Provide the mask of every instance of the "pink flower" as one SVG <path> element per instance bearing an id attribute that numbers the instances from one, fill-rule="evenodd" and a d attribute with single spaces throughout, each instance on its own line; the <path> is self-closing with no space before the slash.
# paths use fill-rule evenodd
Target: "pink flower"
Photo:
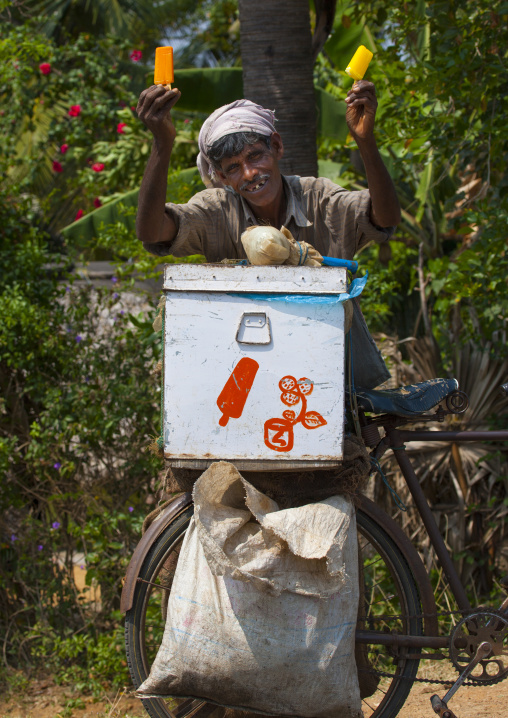
<path id="1" fill-rule="evenodd" d="M 68 148 L 68 144 L 62 144 L 60 148 L 60 152 L 63 154 L 65 154 L 67 152 Z"/>
<path id="2" fill-rule="evenodd" d="M 142 58 L 142 51 L 140 50 L 136 49 L 132 50 L 129 56 L 134 62 L 139 62 Z"/>
<path id="3" fill-rule="evenodd" d="M 124 127 L 128 126 L 127 125 L 127 123 L 123 122 L 119 122 L 117 125 L 117 133 L 122 134 L 124 134 Z"/>
<path id="4" fill-rule="evenodd" d="M 190 121 L 190 119 L 186 118 L 184 121 L 185 124 L 188 124 Z"/>
<path id="5" fill-rule="evenodd" d="M 80 219 L 84 214 L 84 213 L 83 209 L 79 209 L 75 217 L 74 221 L 76 221 Z"/>
<path id="6" fill-rule="evenodd" d="M 54 172 L 61 173 L 63 170 L 62 164 L 57 161 L 53 161 L 53 163 L 52 167 Z"/>
<path id="7" fill-rule="evenodd" d="M 81 106 L 79 105 L 72 105 L 68 111 L 68 115 L 71 117 L 78 117 L 81 112 Z"/>
<path id="8" fill-rule="evenodd" d="M 46 62 L 39 64 L 39 69 L 43 75 L 49 75 L 51 72 L 51 64 Z"/>
<path id="9" fill-rule="evenodd" d="M 104 163 L 94 163 L 92 166 L 92 170 L 97 173 L 102 172 L 105 166 Z"/>
<path id="10" fill-rule="evenodd" d="M 93 203 L 96 208 L 98 208 L 102 206 L 102 204 L 101 200 L 97 197 L 96 196 Z"/>

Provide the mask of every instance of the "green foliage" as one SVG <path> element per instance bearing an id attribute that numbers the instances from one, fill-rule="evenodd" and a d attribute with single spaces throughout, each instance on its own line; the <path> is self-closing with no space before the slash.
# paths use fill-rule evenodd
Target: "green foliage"
<path id="1" fill-rule="evenodd" d="M 0 205 L 0 234 L 3 268 L 0 278 L 0 383 L 3 396 L 0 415 L 0 464 L 3 479 L 0 500 L 0 622 L 9 666 L 21 660 L 55 662 L 68 665 L 67 677 L 76 676 L 77 665 L 88 676 L 91 661 L 102 665 L 100 680 L 125 680 L 125 665 L 120 671 L 118 613 L 121 580 L 139 536 L 147 498 L 155 492 L 161 463 L 146 451 L 151 437 L 159 434 L 159 385 L 151 370 L 161 355 L 159 341 L 151 328 L 150 299 L 133 304 L 133 294 L 125 292 L 131 285 L 115 277 L 108 287 L 94 288 L 67 274 L 65 257 L 51 249 L 47 236 L 33 225 L 34 212 L 29 198 L 4 197 Z M 87 584 L 100 589 L 100 604 L 93 606 L 75 586 L 76 559 L 84 568 Z M 113 653 L 107 648 L 115 641 Z"/>
<path id="2" fill-rule="evenodd" d="M 166 36 L 171 40 L 178 39 L 178 48 L 175 54 L 175 60 L 180 67 L 229 67 L 241 65 L 238 8 L 238 0 L 202 0 L 188 6 L 189 12 L 183 23 L 181 13 L 166 25 Z"/>
<path id="3" fill-rule="evenodd" d="M 453 257 L 445 256 L 429 260 L 428 267 L 429 273 L 428 296 L 432 301 L 435 331 L 439 340 L 447 347 L 449 353 L 453 353 L 453 347 L 472 341 L 482 344 L 492 342 L 492 351 L 501 357 L 506 355 L 506 318 L 508 314 L 508 286 L 506 280 L 508 269 L 508 256 L 505 230 L 508 220 L 507 212 L 500 209 L 492 226 L 490 226 L 491 212 L 480 209 L 465 214 L 474 225 L 481 216 L 485 227 L 476 242 Z"/>
<path id="4" fill-rule="evenodd" d="M 424 245 L 423 279 L 428 306 L 422 308 L 438 341 L 446 364 L 457 347 L 471 340 L 477 343 L 489 341 L 493 352 L 502 357 L 506 323 L 506 221 L 508 210 L 508 142 L 505 126 L 508 81 L 506 75 L 506 15 L 508 8 L 502 0 L 459 3 L 442 0 L 420 0 L 390 5 L 382 0 L 340 4 L 333 33 L 314 71 L 317 84 L 343 99 L 351 82 L 343 72 L 351 55 L 350 38 L 368 45 L 375 53 L 365 78 L 375 82 L 378 99 L 376 133 L 382 154 L 396 184 L 404 216 L 394 238 L 410 248 Z M 367 264 L 371 278 L 363 302 L 370 327 L 405 337 L 423 332 L 424 322 L 416 322 L 420 307 L 415 288 L 415 251 L 406 264 L 399 262 L 392 242 L 392 255 L 383 254 L 383 262 L 375 263 L 379 251 L 374 248 L 361 255 L 360 261 Z M 341 145 L 321 137 L 319 158 L 339 164 L 343 170 L 338 182 L 351 189 L 367 186 L 362 165 L 350 139 Z"/>
<path id="5" fill-rule="evenodd" d="M 117 15 L 97 12 L 97 2 L 72 4 L 51 0 L 25 3 L 30 14 L 22 17 L 9 2 L 0 5 L 4 30 L 0 39 L 0 244 L 0 473 L 0 621 L 7 665 L 44 664 L 80 691 L 102 692 L 105 681 L 121 685 L 127 681 L 118 608 L 122 577 L 139 537 L 147 499 L 157 493 L 161 462 L 146 451 L 149 439 L 160 435 L 160 382 L 151 370 L 160 357 L 159 339 L 151 325 L 157 299 L 136 294 L 139 281 L 159 279 L 161 259 L 145 252 L 132 232 L 137 192 L 152 140 L 134 112 L 140 90 L 150 83 L 154 48 L 164 36 L 181 42 L 175 62 L 195 67 L 182 71 L 183 99 L 175 113 L 178 134 L 169 181 L 170 199 L 183 203 L 202 186 L 193 170 L 202 113 L 237 96 L 241 89 L 238 16 L 236 0 L 167 0 L 159 5 L 119 3 Z M 367 77 L 375 81 L 379 99 L 377 134 L 383 155 L 396 182 L 403 209 L 403 223 L 388 246 L 366 248 L 358 259 L 371 276 L 361 304 L 371 329 L 405 337 L 423 333 L 417 269 L 420 245 L 424 247 L 422 268 L 429 318 L 446 360 L 465 342 L 490 343 L 492 354 L 505 354 L 508 196 L 506 114 L 506 2 L 459 2 L 411 0 L 400 5 L 377 1 L 339 4 L 334 31 L 315 67 L 321 127 L 319 150 L 322 166 L 350 190 L 367 185 L 354 143 L 347 135 L 339 106 L 352 82 L 343 70 L 360 41 L 376 51 Z M 72 273 L 72 262 L 100 256 L 115 262 L 115 280 L 95 289 Z M 73 581 L 77 570 L 101 600 L 95 604 Z M 48 25 L 29 15 L 42 9 L 50 20 Z M 194 68 L 213 66 L 208 75 Z M 80 209 L 85 218 L 71 224 Z"/>
<path id="6" fill-rule="evenodd" d="M 390 241 L 390 259 L 388 263 L 381 263 L 379 259 L 380 249 L 379 245 L 368 247 L 358 257 L 361 269 L 370 272 L 366 290 L 362 295 L 362 311 L 367 319 L 369 327 L 372 332 L 379 332 L 390 333 L 394 326 L 401 326 L 401 320 L 409 305 L 415 306 L 417 300 L 415 289 L 417 281 L 415 263 L 419 252 L 413 247 L 409 247 L 398 241 Z M 412 334 L 413 327 L 403 327 L 409 329 L 408 334 Z"/>
<path id="7" fill-rule="evenodd" d="M 68 630 L 63 636 L 56 631 L 41 625 L 34 626 L 33 631 L 38 635 L 36 647 L 33 652 L 33 656 L 55 675 L 57 682 L 63 684 L 72 683 L 78 696 L 89 692 L 98 697 L 103 696 L 104 690 L 111 687 L 118 688 L 129 684 L 130 680 L 124 650 L 124 641 L 121 612 L 113 611 L 110 617 L 113 627 L 95 636 L 90 633 L 75 634 Z M 76 708 L 85 707 L 73 703 L 68 703 L 67 708 Z"/>
<path id="8" fill-rule="evenodd" d="M 135 97 L 129 89 L 130 79 L 129 43 L 112 38 L 97 39 L 82 35 L 71 45 L 56 47 L 39 35 L 28 25 L 10 28 L 0 42 L 0 97 L 5 108 L 0 117 L 0 146 L 7 165 L 6 170 L 8 186 L 16 185 L 17 190 L 36 195 L 47 203 L 45 212 L 49 226 L 55 228 L 69 222 L 77 210 L 91 207 L 99 192 L 108 190 L 99 180 L 103 158 L 93 150 L 97 142 L 113 142 L 120 138 L 118 124 L 126 119 L 126 113 L 121 109 L 135 105 Z M 51 68 L 45 76 L 38 67 L 45 63 Z M 131 187 L 126 176 L 125 189 Z M 127 110 L 133 124 L 132 111 Z"/>

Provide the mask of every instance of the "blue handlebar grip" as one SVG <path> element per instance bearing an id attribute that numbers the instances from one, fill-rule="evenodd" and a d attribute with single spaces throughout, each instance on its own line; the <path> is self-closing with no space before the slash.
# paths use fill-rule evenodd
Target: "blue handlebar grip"
<path id="1" fill-rule="evenodd" d="M 324 256 L 322 264 L 325 266 L 339 267 L 343 267 L 349 270 L 354 274 L 358 271 L 358 262 L 352 260 L 338 259 Z"/>

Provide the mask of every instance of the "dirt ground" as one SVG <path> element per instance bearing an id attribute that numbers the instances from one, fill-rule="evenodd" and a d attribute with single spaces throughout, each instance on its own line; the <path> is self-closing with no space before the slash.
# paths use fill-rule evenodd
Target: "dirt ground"
<path id="1" fill-rule="evenodd" d="M 140 701 L 129 694 L 130 688 L 124 693 L 111 694 L 98 701 L 90 697 L 82 697 L 82 707 L 70 707 L 69 701 L 76 702 L 79 698 L 72 689 L 56 686 L 50 679 L 33 682 L 23 690 L 22 695 L 0 698 L 0 718 L 147 718 L 147 714 L 143 709 Z M 480 715 L 490 718 L 505 718 L 508 714 L 508 679 L 499 684 L 485 687 L 467 686 L 460 689 L 450 702 L 449 706 L 459 718 L 476 718 Z M 443 697 L 448 688 L 442 686 L 423 684 L 415 684 L 407 701 L 397 718 L 431 718 L 435 715 L 430 706 L 430 697 L 435 693 Z M 439 677 L 444 677 L 440 672 Z"/>

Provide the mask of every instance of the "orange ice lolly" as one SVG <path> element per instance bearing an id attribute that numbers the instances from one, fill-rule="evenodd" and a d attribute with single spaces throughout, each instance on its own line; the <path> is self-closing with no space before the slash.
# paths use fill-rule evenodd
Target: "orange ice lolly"
<path id="1" fill-rule="evenodd" d="M 259 366 L 258 362 L 248 357 L 243 357 L 237 363 L 226 383 L 217 400 L 217 404 L 223 415 L 219 421 L 220 426 L 226 426 L 228 422 L 229 418 L 239 418 L 243 412 L 244 406 L 251 388 Z"/>
<path id="2" fill-rule="evenodd" d="M 154 84 L 159 85 L 168 85 L 171 90 L 170 86 L 174 81 L 173 54 L 173 48 L 170 46 L 156 47 L 155 59 L 154 80 Z"/>

